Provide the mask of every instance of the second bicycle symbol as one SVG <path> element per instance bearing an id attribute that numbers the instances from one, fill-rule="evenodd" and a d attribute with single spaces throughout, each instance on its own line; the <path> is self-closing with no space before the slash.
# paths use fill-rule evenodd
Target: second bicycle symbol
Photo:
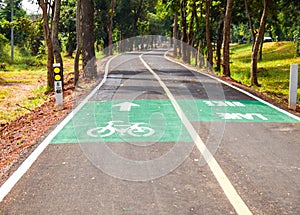
<path id="1" fill-rule="evenodd" d="M 147 137 L 151 136 L 156 132 L 151 128 L 146 126 L 145 127 L 146 123 L 136 122 L 138 123 L 123 124 L 121 123 L 125 123 L 122 121 L 109 121 L 106 126 L 93 128 L 87 131 L 87 134 L 92 137 L 108 137 L 112 135 L 117 132 L 120 136 L 129 135 L 135 137 Z"/>

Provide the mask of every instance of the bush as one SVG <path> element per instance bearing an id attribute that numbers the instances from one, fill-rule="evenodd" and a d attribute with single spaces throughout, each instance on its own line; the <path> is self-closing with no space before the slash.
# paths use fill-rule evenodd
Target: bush
<path id="1" fill-rule="evenodd" d="M 9 42 L 7 38 L 2 34 L 0 32 L 0 53 L 4 52 L 3 51 L 4 46 Z"/>
<path id="2" fill-rule="evenodd" d="M 0 63 L 5 62 L 8 57 L 6 49 L 7 46 L 9 41 L 8 40 L 4 35 L 0 33 Z"/>

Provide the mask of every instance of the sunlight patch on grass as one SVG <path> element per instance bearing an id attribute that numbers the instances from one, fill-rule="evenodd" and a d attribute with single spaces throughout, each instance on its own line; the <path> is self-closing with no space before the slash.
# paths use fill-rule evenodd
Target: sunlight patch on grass
<path id="1" fill-rule="evenodd" d="M 262 61 L 258 61 L 258 82 L 263 85 L 260 87 L 253 87 L 257 90 L 261 92 L 267 92 L 271 94 L 276 94 L 286 98 L 288 97 L 289 87 L 289 79 L 290 65 L 294 63 L 300 64 L 300 57 L 294 58 L 295 51 L 295 47 L 294 43 L 290 42 L 271 42 L 263 44 L 263 52 Z M 248 86 L 250 85 L 250 78 L 251 56 L 251 44 L 243 44 L 231 48 L 231 72 L 232 78 Z M 300 90 L 298 90 L 298 97 L 300 97 Z M 299 85 L 300 83 L 300 76 L 299 78 Z"/>

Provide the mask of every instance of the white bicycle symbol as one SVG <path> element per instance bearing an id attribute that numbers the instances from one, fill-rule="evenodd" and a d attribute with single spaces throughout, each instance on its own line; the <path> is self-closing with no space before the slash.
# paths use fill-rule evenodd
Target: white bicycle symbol
<path id="1" fill-rule="evenodd" d="M 92 137 L 107 137 L 112 135 L 116 132 L 117 132 L 122 136 L 126 134 L 126 133 L 132 136 L 137 137 L 147 137 L 153 135 L 155 132 L 152 128 L 144 126 L 139 126 L 147 123 L 131 123 L 131 125 L 117 124 L 114 123 L 123 123 L 123 121 L 109 121 L 105 127 L 99 127 L 93 128 L 87 131 L 87 134 Z"/>

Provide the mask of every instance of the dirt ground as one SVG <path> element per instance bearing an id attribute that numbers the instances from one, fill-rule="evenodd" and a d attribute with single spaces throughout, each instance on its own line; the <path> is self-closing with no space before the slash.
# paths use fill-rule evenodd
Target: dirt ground
<path id="1" fill-rule="evenodd" d="M 73 100 L 75 97 L 75 88 L 73 84 L 73 78 L 66 78 L 64 89 L 64 110 L 58 111 L 55 105 L 55 98 L 54 93 L 51 94 L 49 100 L 39 107 L 9 123 L 3 124 L 0 127 L 0 177 L 1 175 L 0 185 L 2 185 L 5 181 L 28 156 L 46 136 L 51 131 L 51 127 L 63 119 L 73 108 Z M 297 111 L 288 110 L 287 105 L 287 98 L 280 98 L 284 103 L 278 103 L 270 99 L 265 95 L 261 93 L 258 93 L 243 85 L 225 77 L 221 77 L 221 79 L 252 93 L 253 94 L 264 99 L 273 104 L 289 111 L 296 115 L 300 116 L 300 106 L 297 107 Z"/>
<path id="2" fill-rule="evenodd" d="M 7 177 L 12 173 L 11 168 L 15 165 L 23 160 L 39 142 L 39 139 L 42 138 L 43 134 L 48 131 L 51 126 L 52 126 L 64 117 L 72 108 L 72 93 L 74 92 L 73 79 L 69 79 L 65 86 L 64 95 L 64 109 L 59 112 L 55 106 L 55 97 L 53 92 L 50 96 L 50 100 L 44 103 L 44 104 L 37 108 L 9 123 L 2 124 L 0 128 L 0 170 L 1 180 L 0 184 L 2 184 Z"/>

